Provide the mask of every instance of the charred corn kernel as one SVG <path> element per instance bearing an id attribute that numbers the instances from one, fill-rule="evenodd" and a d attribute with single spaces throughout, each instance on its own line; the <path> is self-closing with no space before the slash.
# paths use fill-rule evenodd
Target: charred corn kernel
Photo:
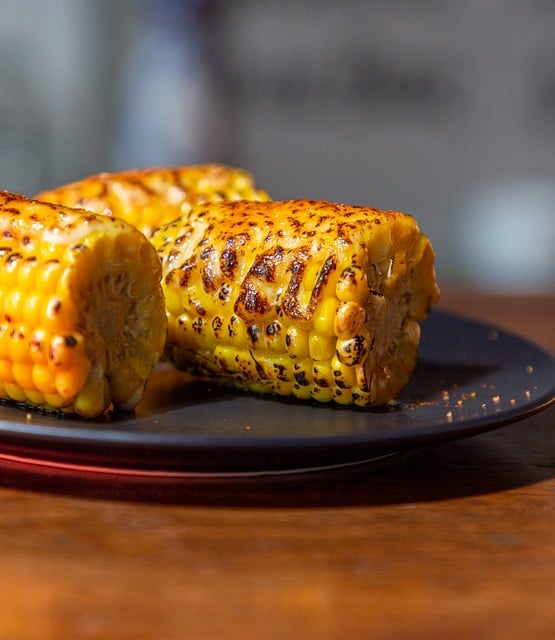
<path id="1" fill-rule="evenodd" d="M 316 385 L 322 388 L 328 388 L 332 389 L 335 383 L 334 377 L 332 372 L 331 363 L 331 359 L 318 361 L 313 363 L 313 380 Z"/>
<path id="2" fill-rule="evenodd" d="M 363 306 L 356 302 L 352 301 L 342 303 L 337 309 L 334 317 L 332 318 L 333 322 L 333 331 L 336 336 L 343 338 L 355 335 L 365 322 L 368 316 L 367 312 Z"/>
<path id="3" fill-rule="evenodd" d="M 269 200 L 268 194 L 255 186 L 253 177 L 245 170 L 220 164 L 206 164 L 178 167 L 158 167 L 114 173 L 101 173 L 76 182 L 38 193 L 35 199 L 84 209 L 98 213 L 122 218 L 150 237 L 155 228 L 189 213 L 193 205 L 211 201 Z"/>
<path id="4" fill-rule="evenodd" d="M 269 350 L 279 353 L 285 353 L 286 349 L 285 344 L 285 332 L 281 323 L 277 320 L 267 324 L 265 330 L 265 335 L 266 345 Z"/>
<path id="5" fill-rule="evenodd" d="M 351 338 L 341 339 L 337 340 L 336 347 L 336 354 L 339 361 L 343 364 L 349 367 L 357 366 L 365 363 L 366 359 L 368 358 L 371 344 L 370 340 L 360 333 Z"/>
<path id="6" fill-rule="evenodd" d="M 31 361 L 29 345 L 29 339 L 24 326 L 16 326 L 10 333 L 7 352 L 8 357 L 15 363 L 18 362 L 26 362 Z"/>
<path id="7" fill-rule="evenodd" d="M 151 239 L 161 258 L 169 324 L 166 352 L 178 367 L 217 383 L 259 393 L 271 393 L 364 406 L 386 403 L 396 397 L 408 381 L 407 372 L 414 370 L 419 334 L 414 325 L 423 320 L 439 294 L 434 271 L 434 252 L 428 239 L 421 233 L 414 218 L 405 214 L 322 202 L 297 200 L 285 202 L 214 202 L 194 206 L 188 214 L 157 229 Z"/>
<path id="8" fill-rule="evenodd" d="M 336 354 L 331 360 L 330 364 L 334 381 L 334 386 L 341 390 L 350 389 L 356 385 L 356 376 L 354 367 L 350 366 L 347 366 L 340 361 Z"/>
<path id="9" fill-rule="evenodd" d="M 305 330 L 294 325 L 290 325 L 286 331 L 286 338 L 285 340 L 287 352 L 291 358 L 298 359 L 304 359 L 308 357 L 309 353 L 309 347 L 308 334 Z"/>
<path id="10" fill-rule="evenodd" d="M 333 391 L 333 399 L 336 403 L 340 404 L 347 405 L 353 404 L 353 394 L 351 390 L 347 389 L 335 388 Z"/>
<path id="11" fill-rule="evenodd" d="M 48 347 L 50 343 L 50 335 L 43 327 L 39 327 L 32 333 L 29 341 L 30 355 L 32 361 L 36 363 L 47 364 L 48 352 Z M 24 320 L 28 326 L 32 326 L 32 324 L 36 322 L 36 316 L 29 319 L 24 318 Z M 2 348 L 0 345 L 0 352 L 2 352 Z"/>
<path id="12" fill-rule="evenodd" d="M 338 299 L 342 302 L 354 301 L 364 305 L 368 296 L 369 292 L 368 276 L 363 267 L 356 264 L 349 264 L 342 271 L 336 285 L 336 294 Z"/>
<path id="13" fill-rule="evenodd" d="M 31 406 L 77 413 L 84 417 L 95 417 L 110 407 L 131 409 L 141 398 L 146 380 L 163 350 L 167 324 L 163 294 L 160 283 L 161 269 L 156 252 L 145 237 L 125 221 L 31 200 L 6 192 L 0 192 L 0 233 L 3 237 L 0 258 L 0 397 Z"/>

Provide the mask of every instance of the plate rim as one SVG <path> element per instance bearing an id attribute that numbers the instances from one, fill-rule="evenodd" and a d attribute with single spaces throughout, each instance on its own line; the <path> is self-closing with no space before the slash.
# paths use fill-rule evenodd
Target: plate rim
<path id="1" fill-rule="evenodd" d="M 424 444 L 444 442 L 476 435 L 526 419 L 555 404 L 555 379 L 553 385 L 523 406 L 504 409 L 501 413 L 473 416 L 462 420 L 447 430 L 441 431 L 438 423 L 431 428 L 422 426 L 397 428 L 394 433 L 379 431 L 371 433 L 361 432 L 311 436 L 303 435 L 252 435 L 242 439 L 240 434 L 230 436 L 166 434 L 128 432 L 109 428 L 110 422 L 102 423 L 102 431 L 98 432 L 99 424 L 80 420 L 78 430 L 72 417 L 60 418 L 60 426 L 40 425 L 40 414 L 22 410 L 19 416 L 31 416 L 30 422 L 20 419 L 17 423 L 2 416 L 4 407 L 0 407 L 0 460 L 9 456 L 30 460 L 43 460 L 45 464 L 75 464 L 81 467 L 102 468 L 111 473 L 119 470 L 142 472 L 202 473 L 273 472 L 307 466 L 298 462 L 304 460 L 313 467 L 347 464 Z M 545 358 L 549 366 L 555 367 L 555 359 L 546 349 L 527 338 L 493 324 L 456 312 L 436 308 L 432 312 L 437 320 L 473 325 L 474 329 L 494 331 L 517 342 L 518 347 L 531 349 L 536 357 Z M 141 452 L 148 447 L 152 457 L 137 464 L 137 452 Z M 271 460 L 276 452 L 287 454 L 288 460 Z M 232 454 L 227 464 L 220 454 L 226 448 Z M 248 463 L 249 454 L 259 458 Z M 16 408 L 5 405 L 13 415 Z M 314 464 L 319 458 L 324 465 Z M 191 452 L 198 457 L 191 461 Z"/>

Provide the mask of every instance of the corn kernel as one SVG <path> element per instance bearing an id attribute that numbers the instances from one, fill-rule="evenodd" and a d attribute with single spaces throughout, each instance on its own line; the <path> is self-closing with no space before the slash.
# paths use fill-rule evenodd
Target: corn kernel
<path id="1" fill-rule="evenodd" d="M 333 391 L 330 387 L 326 388 L 315 386 L 312 390 L 312 397 L 316 400 L 320 402 L 325 403 L 329 402 L 333 399 L 334 395 Z"/>
<path id="2" fill-rule="evenodd" d="M 346 365 L 340 361 L 336 353 L 331 360 L 331 367 L 334 379 L 334 382 L 336 386 L 342 389 L 351 389 L 356 383 L 356 377 L 354 367 Z"/>
<path id="3" fill-rule="evenodd" d="M 326 388 L 334 386 L 334 378 L 330 364 L 330 359 L 327 359 L 314 362 L 313 367 L 313 376 L 314 384 L 319 387 Z"/>
<path id="4" fill-rule="evenodd" d="M 17 286 L 26 291 L 32 290 L 35 286 L 35 278 L 36 268 L 38 261 L 35 256 L 31 256 L 22 261 L 17 274 Z"/>
<path id="5" fill-rule="evenodd" d="M 11 360 L 4 358 L 0 358 L 0 381 L 3 383 L 8 383 L 16 381 L 13 375 L 12 364 Z"/>
<path id="6" fill-rule="evenodd" d="M 338 388 L 336 387 L 333 391 L 333 400 L 339 404 L 345 405 L 349 405 L 353 403 L 353 394 L 351 389 L 345 388 Z"/>
<path id="7" fill-rule="evenodd" d="M 73 304 L 69 298 L 63 298 L 54 294 L 44 300 L 40 318 L 41 326 L 53 333 L 68 330 L 75 326 L 78 320 L 75 308 Z"/>
<path id="8" fill-rule="evenodd" d="M 31 291 L 25 298 L 23 305 L 23 310 L 22 312 L 24 324 L 28 326 L 36 326 L 40 320 L 43 298 L 42 293 L 38 291 Z"/>
<path id="9" fill-rule="evenodd" d="M 46 364 L 38 363 L 34 363 L 32 371 L 32 376 L 33 386 L 44 394 L 47 395 L 56 393 L 55 378 L 55 374 Z"/>
<path id="10" fill-rule="evenodd" d="M 32 334 L 29 343 L 30 355 L 32 362 L 47 364 L 50 339 L 50 334 L 43 328 L 39 326 Z M 32 327 L 31 323 L 28 324 Z"/>
<path id="11" fill-rule="evenodd" d="M 56 288 L 58 280 L 63 269 L 63 267 L 57 259 L 53 259 L 42 264 L 37 268 L 36 281 L 36 288 L 44 294 L 53 293 Z"/>
<path id="12" fill-rule="evenodd" d="M 318 360 L 331 359 L 331 358 L 335 352 L 336 346 L 336 338 L 331 336 L 327 337 L 313 331 L 311 331 L 309 335 L 309 351 L 310 357 L 314 360 Z"/>
<path id="13" fill-rule="evenodd" d="M 4 317 L 9 321 L 20 318 L 23 315 L 22 310 L 24 303 L 24 297 L 22 293 L 23 292 L 15 288 L 5 294 L 3 301 L 3 309 Z"/>
<path id="14" fill-rule="evenodd" d="M 293 358 L 303 359 L 308 357 L 309 355 L 308 333 L 294 325 L 287 326 L 285 342 L 287 353 Z"/>
<path id="15" fill-rule="evenodd" d="M 45 401 L 44 396 L 40 391 L 28 389 L 25 389 L 24 392 L 26 399 L 26 403 L 33 405 L 39 406 L 43 405 Z"/>
<path id="16" fill-rule="evenodd" d="M 17 286 L 18 267 L 23 258 L 22 254 L 15 252 L 10 253 L 3 259 L 0 270 L 0 281 L 1 285 L 4 290 L 9 290 Z"/>
<path id="17" fill-rule="evenodd" d="M 33 363 L 16 362 L 12 366 L 13 377 L 16 383 L 22 387 L 25 391 L 34 390 L 35 386 L 33 380 Z"/>
<path id="18" fill-rule="evenodd" d="M 50 342 L 48 357 L 48 363 L 51 369 L 61 371 L 75 368 L 80 369 L 82 361 L 87 361 L 84 336 L 79 332 L 66 332 L 54 334 Z"/>
<path id="19" fill-rule="evenodd" d="M 73 399 L 79 394 L 84 385 L 91 367 L 89 361 L 83 361 L 70 370 L 64 370 L 56 373 L 54 382 L 56 391 L 62 398 Z"/>
<path id="20" fill-rule="evenodd" d="M 4 388 L 9 398 L 14 401 L 24 403 L 27 399 L 24 391 L 20 385 L 15 382 L 4 382 Z"/>
<path id="21" fill-rule="evenodd" d="M 183 304 L 182 295 L 180 291 L 171 287 L 166 287 L 165 292 L 166 308 L 169 313 L 178 316 L 183 313 Z"/>
<path id="22" fill-rule="evenodd" d="M 334 320 L 334 334 L 341 338 L 349 338 L 353 337 L 366 321 L 367 317 L 367 312 L 361 305 L 353 301 L 346 301 L 337 310 Z"/>
<path id="23" fill-rule="evenodd" d="M 70 403 L 68 399 L 61 397 L 58 393 L 47 394 L 43 394 L 45 403 L 48 408 L 55 410 L 60 410 L 66 408 Z"/>
<path id="24" fill-rule="evenodd" d="M 12 330 L 9 337 L 7 354 L 12 361 L 13 362 L 31 362 L 29 347 L 29 340 L 26 334 L 26 329 L 23 325 L 19 325 Z"/>
<path id="25" fill-rule="evenodd" d="M 368 280 L 365 272 L 359 265 L 349 265 L 341 272 L 336 285 L 336 294 L 338 299 L 342 302 L 346 302 L 350 301 L 357 302 L 362 305 L 366 302 L 369 292 Z"/>
<path id="26" fill-rule="evenodd" d="M 348 366 L 355 366 L 363 364 L 367 359 L 369 351 L 369 346 L 368 341 L 363 336 L 359 334 L 350 339 L 338 340 L 336 352 L 339 361 Z"/>
<path id="27" fill-rule="evenodd" d="M 318 308 L 313 318 L 314 326 L 314 331 L 324 336 L 330 336 L 334 334 L 334 327 L 335 317 L 339 304 L 337 298 L 333 297 L 327 297 Z"/>

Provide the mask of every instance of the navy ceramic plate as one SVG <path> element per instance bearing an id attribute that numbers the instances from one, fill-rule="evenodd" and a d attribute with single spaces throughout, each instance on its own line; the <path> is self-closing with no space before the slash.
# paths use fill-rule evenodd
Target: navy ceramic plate
<path id="1" fill-rule="evenodd" d="M 147 394 L 133 415 L 123 415 L 92 422 L 25 411 L 17 407 L 0 406 L 0 459 L 109 473 L 176 476 L 202 473 L 221 474 L 286 472 L 350 464 L 376 458 L 425 444 L 471 436 L 521 420 L 549 406 L 555 399 L 555 361 L 552 356 L 528 341 L 500 329 L 450 313 L 435 310 L 423 326 L 419 364 L 397 407 L 388 409 L 357 409 L 235 394 L 218 388 L 209 388 L 173 371 L 157 370 L 149 384 Z"/>

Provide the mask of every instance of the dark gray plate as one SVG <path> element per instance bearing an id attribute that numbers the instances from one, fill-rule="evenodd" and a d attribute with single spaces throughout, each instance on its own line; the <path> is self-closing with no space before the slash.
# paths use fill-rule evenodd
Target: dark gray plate
<path id="1" fill-rule="evenodd" d="M 0 406 L 0 459 L 62 467 L 149 475 L 184 475 L 194 473 L 269 473 L 350 464 L 376 458 L 425 444 L 470 436 L 520 420 L 543 409 L 555 400 L 555 360 L 546 352 L 525 340 L 502 330 L 460 316 L 435 310 L 423 326 L 420 362 L 397 407 L 388 409 L 358 409 L 236 394 L 220 389 L 207 387 L 180 374 L 162 369 L 154 374 L 145 397 L 134 415 L 121 415 L 92 422 L 66 417 L 60 418 L 5 405 Z"/>

